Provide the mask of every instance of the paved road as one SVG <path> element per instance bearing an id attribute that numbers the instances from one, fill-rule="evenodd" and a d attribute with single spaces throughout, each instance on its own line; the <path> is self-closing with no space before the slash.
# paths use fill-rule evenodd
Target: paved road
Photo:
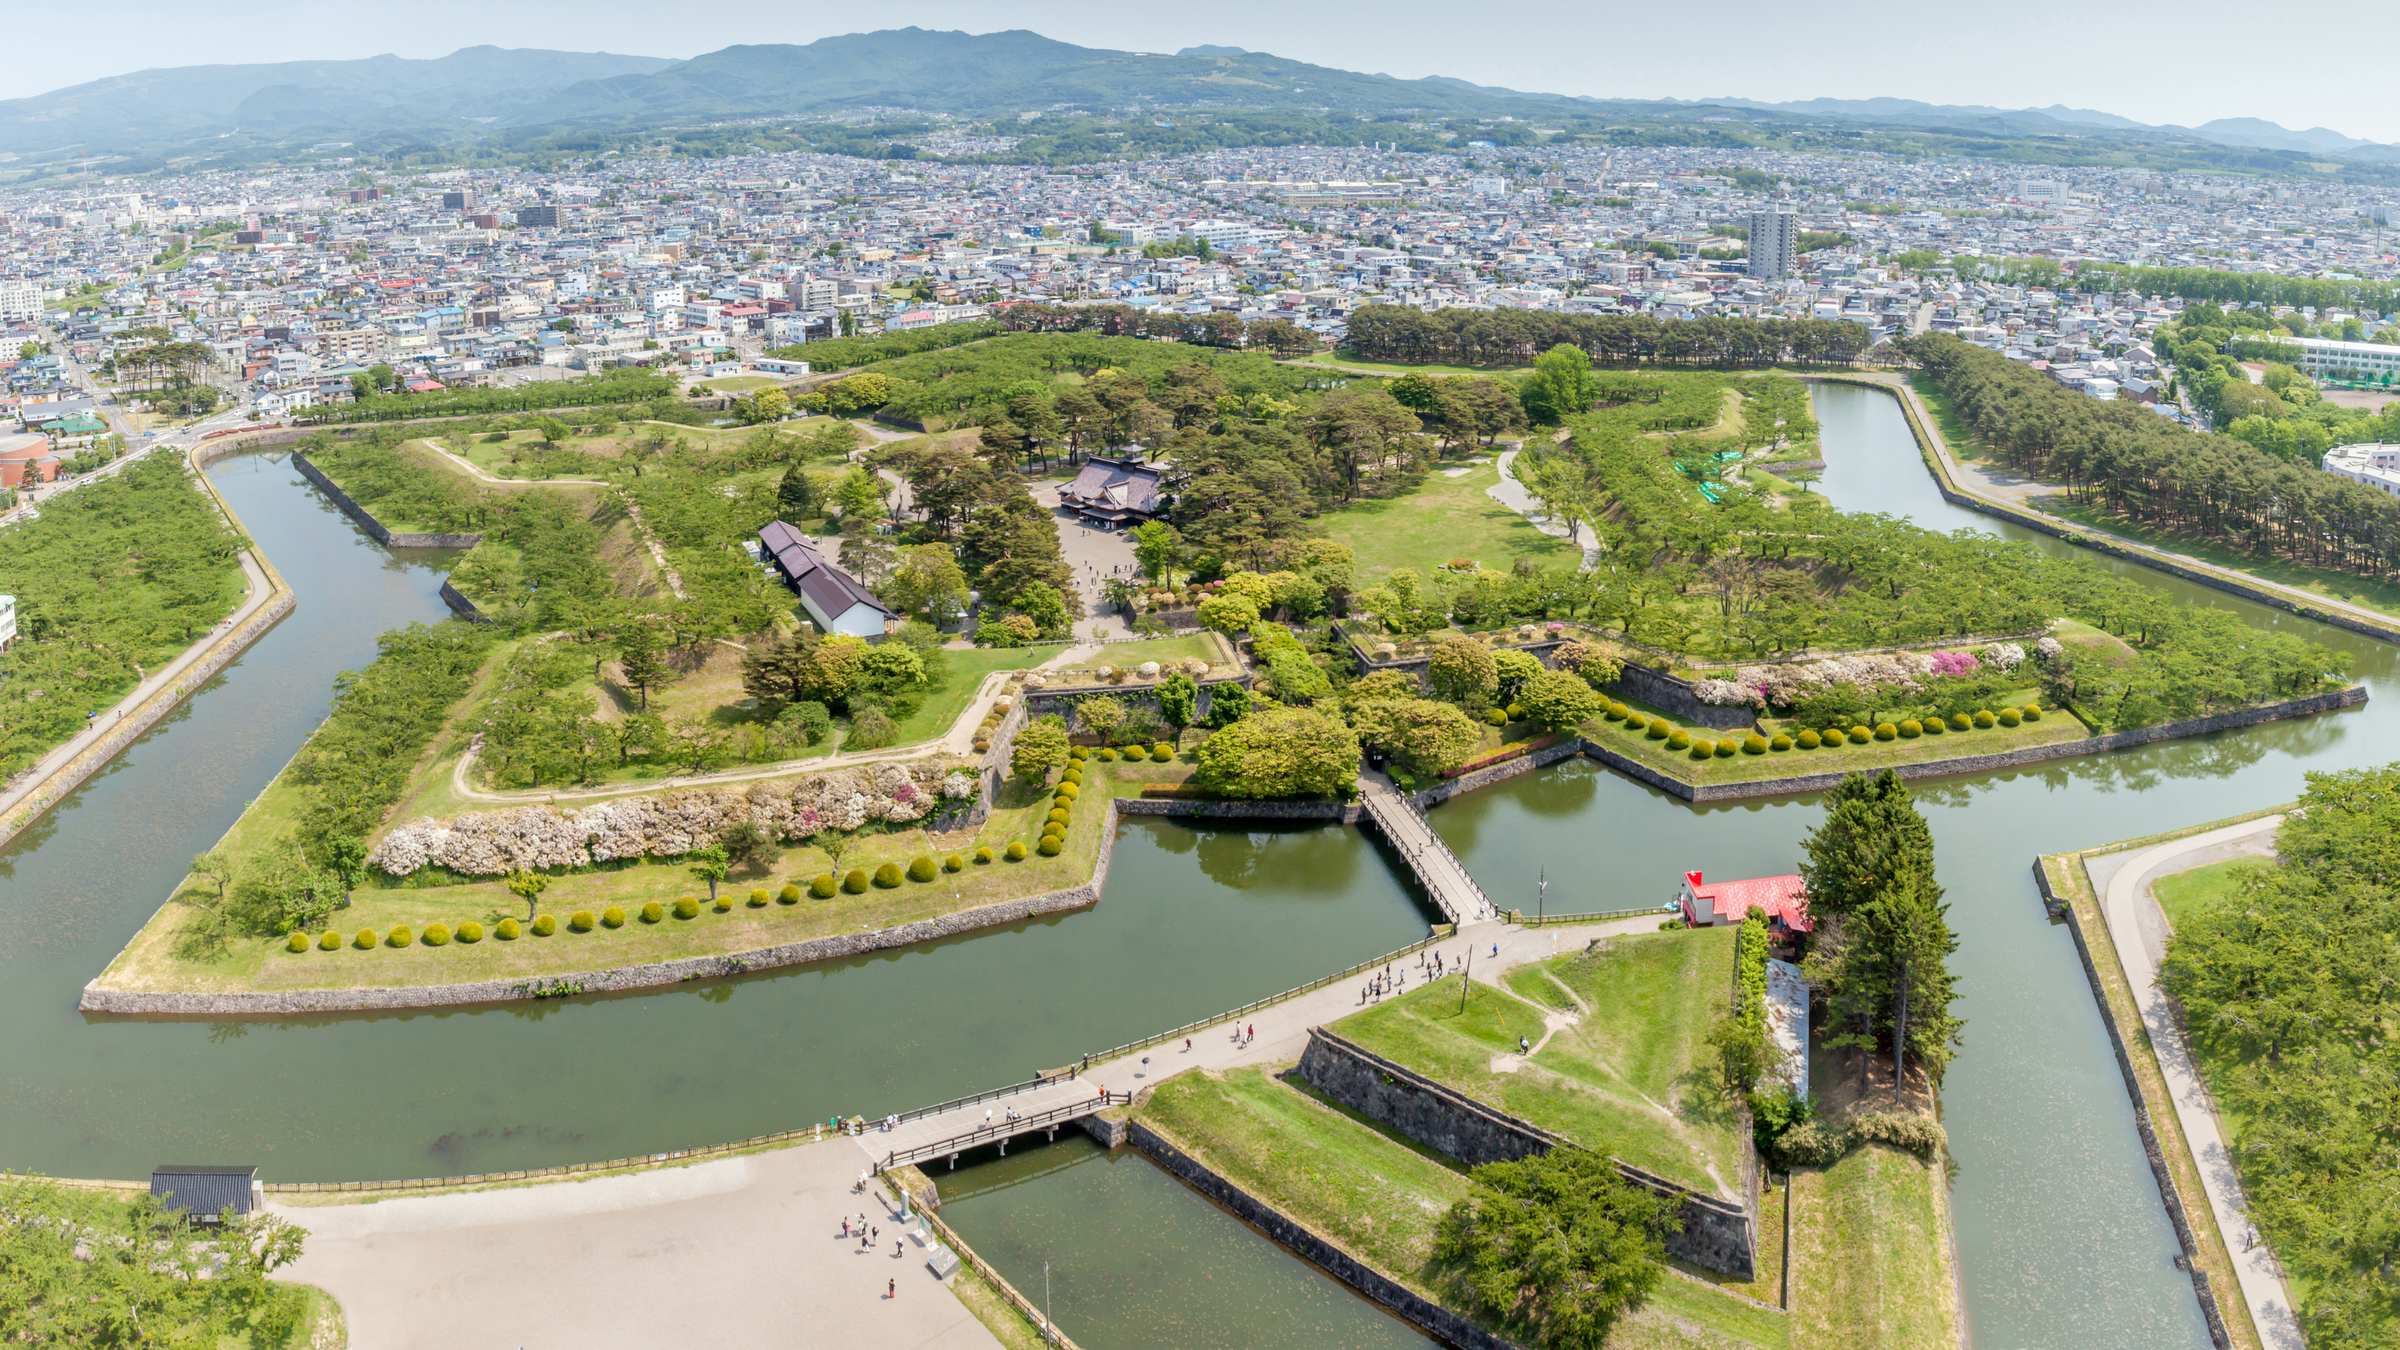
<path id="1" fill-rule="evenodd" d="M 283 1277 L 324 1287 L 341 1300 L 354 1350 L 491 1348 L 860 1346 L 937 1350 L 996 1350 L 999 1342 L 925 1266 L 925 1250 L 911 1243 L 894 1255 L 898 1229 L 879 1188 L 858 1193 L 859 1153 L 849 1141 L 833 1139 L 774 1152 L 627 1175 L 469 1193 L 323 1206 L 268 1205 L 270 1210 L 310 1230 L 305 1255 Z M 879 1246 L 865 1251 L 841 1237 L 842 1219 L 862 1212 L 883 1232 Z"/>
<path id="2" fill-rule="evenodd" d="M 2180 1124 L 2201 1175 L 2209 1207 L 2233 1261 L 2243 1297 L 2267 1350 L 2305 1350 L 2280 1268 L 2245 1213 L 2246 1201 L 2212 1101 L 2200 1079 L 2165 993 L 2156 986 L 2162 920 L 2149 886 L 2159 877 L 2233 856 L 2268 853 L 2283 817 L 2278 814 L 2158 846 L 2122 860 L 2104 882 L 2103 906 L 2111 941 L 2124 968 Z"/>

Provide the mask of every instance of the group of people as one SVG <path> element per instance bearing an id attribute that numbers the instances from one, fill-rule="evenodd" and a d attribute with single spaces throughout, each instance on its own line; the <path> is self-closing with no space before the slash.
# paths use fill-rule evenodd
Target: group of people
<path id="1" fill-rule="evenodd" d="M 841 1235 L 844 1240 L 856 1235 L 859 1243 L 858 1250 L 863 1253 L 872 1249 L 879 1241 L 879 1227 L 870 1227 L 865 1214 L 861 1212 L 855 1216 L 843 1216 Z M 896 1299 L 896 1277 L 887 1279 L 886 1299 Z M 904 1254 L 904 1239 L 896 1236 L 893 1255 L 895 1260 Z"/>

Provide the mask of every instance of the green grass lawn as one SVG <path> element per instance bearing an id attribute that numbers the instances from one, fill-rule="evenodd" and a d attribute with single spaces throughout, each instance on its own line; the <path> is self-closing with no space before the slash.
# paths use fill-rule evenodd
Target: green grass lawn
<path id="1" fill-rule="evenodd" d="M 1589 740 L 1685 783 L 1751 782 L 1829 772 L 1871 772 L 1883 768 L 1966 756 L 1997 753 L 2089 737 L 2093 733 L 2070 712 L 2046 711 L 2040 721 L 2009 728 L 1997 726 L 1916 738 L 1822 747 L 1694 759 L 1689 750 L 1676 750 L 1631 725 L 1603 719 L 1584 724 L 1582 731 Z M 1661 717 L 1699 742 L 1742 734 L 1696 726 L 1656 709 L 1626 700 L 1617 700 L 1646 717 Z M 1800 727 L 1769 719 L 1761 725 L 1769 737 L 1777 730 L 1796 732 Z"/>
<path id="2" fill-rule="evenodd" d="M 1428 573 L 1452 558 L 1472 557 L 1486 569 L 1508 572 L 1519 558 L 1528 558 L 1545 567 L 1577 566 L 1582 554 L 1578 545 L 1543 534 L 1521 515 L 1484 492 L 1499 481 L 1497 467 L 1485 463 L 1456 478 L 1432 472 L 1421 486 L 1403 496 L 1358 502 L 1324 517 L 1329 535 L 1354 551 L 1359 586 L 1372 585 L 1396 567 L 1409 566 Z"/>
<path id="3" fill-rule="evenodd" d="M 234 937 L 216 951 L 199 951 L 181 939 L 201 914 L 183 900 L 202 898 L 199 884 L 188 879 L 101 975 L 102 987 L 203 992 L 428 985 L 535 977 L 761 948 L 835 934 L 868 931 L 1081 884 L 1088 880 L 1106 823 L 1105 794 L 1140 791 L 1103 774 L 1071 814 L 1065 849 L 1055 858 L 1030 853 L 1050 804 L 1050 792 L 1006 783 L 984 828 L 934 838 L 914 829 L 850 836 L 839 871 L 956 852 L 971 858 L 975 846 L 1025 841 L 1030 855 L 1022 862 L 967 863 L 962 871 L 891 888 L 753 907 L 745 899 L 754 887 L 774 892 L 836 867 L 814 843 L 783 844 L 764 864 L 733 873 L 718 889 L 736 899 L 728 913 L 707 907 L 708 887 L 675 858 L 556 876 L 539 906 L 561 920 L 556 935 L 427 947 L 286 951 L 282 939 Z M 473 920 L 491 928 L 503 917 L 523 918 L 527 907 L 496 878 L 461 885 L 361 887 L 330 924 L 345 935 L 403 925 L 420 934 L 428 923 Z M 575 933 L 564 922 L 575 910 L 621 905 L 632 915 L 647 900 L 670 904 L 685 894 L 702 899 L 700 916 Z"/>
<path id="4" fill-rule="evenodd" d="M 2270 870 L 2276 865 L 2270 858 L 2249 857 L 2233 859 L 2161 877 L 2151 883 L 2151 890 L 2171 925 L 2180 926 L 2184 921 L 2215 909 L 2238 894 L 2246 877 Z"/>
<path id="5" fill-rule="evenodd" d="M 1320 1098 L 1305 1087 L 1254 1067 L 1217 1074 L 1193 1071 L 1170 1078 L 1153 1091 L 1136 1114 L 1198 1161 L 1398 1282 L 1429 1297 L 1441 1297 L 1440 1272 L 1431 1263 L 1435 1226 L 1441 1214 L 1475 1188 L 1456 1166 Z M 1609 1350 L 1720 1350 L 1728 1346 L 1786 1347 L 1786 1319 L 1670 1273 L 1646 1304 L 1617 1323 L 1604 1343 Z"/>
<path id="6" fill-rule="evenodd" d="M 1519 374 L 1532 370 L 1531 366 L 1485 368 L 1439 363 L 1420 364 L 1374 361 L 1359 358 L 1347 349 L 1337 349 L 1334 353 L 1299 359 L 1285 364 L 1329 364 L 1397 375 L 1412 373 L 1423 373 L 1433 375 L 1483 376 L 1502 374 Z"/>
<path id="7" fill-rule="evenodd" d="M 779 382 L 776 378 L 758 375 L 724 377 L 704 382 L 700 387 L 715 392 L 725 394 L 741 394 L 757 389 L 775 385 Z"/>
<path id="8" fill-rule="evenodd" d="M 1517 998 L 1477 983 L 1462 1014 L 1456 976 L 1344 1018 L 1333 1029 L 1363 1046 L 1566 1137 L 1711 1194 L 1738 1194 L 1742 1143 L 1734 1108 L 1719 1085 L 1703 1038 L 1718 1017 L 1730 973 L 1732 928 L 1615 937 L 1605 950 L 1579 953 L 1511 971 L 1508 981 Z M 1505 1072 L 1497 1057 L 1517 1054 L 1519 1037 L 1539 1045 L 1546 1033 L 1543 1011 L 1574 1012 L 1579 1020 L 1560 1028 L 1527 1064 Z"/>
<path id="9" fill-rule="evenodd" d="M 1040 655 L 1019 649 L 945 650 L 942 655 L 949 672 L 942 687 L 931 692 L 920 709 L 899 723 L 899 745 L 910 745 L 941 738 L 966 708 L 988 674 L 1031 667 L 1039 663 Z"/>
<path id="10" fill-rule="evenodd" d="M 1868 1144 L 1825 1170 L 1802 1170 L 1794 1175 L 1793 1259 L 1794 1263 L 1793 1337 L 1796 1344 L 1860 1350 L 1953 1350 L 1960 1344 L 1957 1305 L 1949 1255 L 1944 1182 L 1930 1164 L 1881 1144 Z"/>

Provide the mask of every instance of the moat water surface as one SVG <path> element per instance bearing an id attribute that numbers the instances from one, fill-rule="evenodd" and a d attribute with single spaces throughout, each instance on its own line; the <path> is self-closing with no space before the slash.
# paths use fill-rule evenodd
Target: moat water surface
<path id="1" fill-rule="evenodd" d="M 375 547 L 274 456 L 220 463 L 210 473 L 298 593 L 299 610 L 174 717 L 0 856 L 0 1168 L 138 1178 L 160 1162 L 254 1162 L 273 1181 L 437 1175 L 594 1159 L 739 1138 L 841 1113 L 880 1114 L 990 1085 L 1271 993 L 1416 939 L 1430 916 L 1372 838 L 1336 828 L 1200 829 L 1164 821 L 1127 824 L 1102 904 L 1090 911 L 870 958 L 636 996 L 478 1010 L 222 1024 L 83 1018 L 75 995 L 147 918 L 194 854 L 214 842 L 322 717 L 333 676 L 370 660 L 380 631 L 444 613 L 436 594 L 446 555 L 397 559 Z M 2200 1345 L 2206 1340 L 2069 936 L 2042 916 L 2028 870 L 2034 855 L 2153 832 L 2291 800 L 2308 772 L 2400 758 L 2394 649 L 2123 564 L 2103 563 L 2150 586 L 2343 647 L 2376 697 L 2364 708 L 2093 759 L 1922 786 L 1959 951 L 1967 1042 L 1946 1084 L 1961 1281 L 1979 1347 Z M 960 1221 L 1011 1277 L 1045 1258 L 1089 1292 L 1188 1264 L 1237 1278 L 1216 1302 L 1296 1312 L 1238 1321 L 1248 1346 L 1382 1345 L 1414 1336 L 1235 1224 L 1180 1185 L 1065 1142 L 987 1183 L 962 1167 Z M 1497 902 L 1532 907 L 1544 872 L 1553 913 L 1663 901 L 1685 868 L 1736 876 L 1788 871 L 1819 812 L 1810 798 L 1696 808 L 1577 762 L 1440 807 L 1432 816 Z M 1819 489 L 1848 509 L 1889 511 L 1941 530 L 1995 523 L 1939 501 L 1895 404 L 1870 390 L 1818 389 L 1829 466 Z M 1120 1343 L 1082 1292 L 1084 1314 L 1059 1305 L 1060 1325 L 1095 1347 Z"/>

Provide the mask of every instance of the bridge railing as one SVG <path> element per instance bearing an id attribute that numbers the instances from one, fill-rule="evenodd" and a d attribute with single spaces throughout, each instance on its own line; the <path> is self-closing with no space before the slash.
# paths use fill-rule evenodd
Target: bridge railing
<path id="1" fill-rule="evenodd" d="M 1382 966 L 1456 936 L 1458 925 L 1438 925 L 1426 939 L 1288 990 L 1194 1022 L 1101 1052 L 1085 1055 L 1081 1062 L 1084 1067 L 1191 1034 Z"/>
<path id="2" fill-rule="evenodd" d="M 1072 1076 L 1074 1070 L 1065 1070 L 1055 1074 L 1038 1074 L 1033 1078 L 1022 1082 L 980 1092 L 900 1113 L 897 1117 L 897 1123 L 905 1123 L 951 1110 L 1033 1090 L 1056 1081 L 1061 1077 Z"/>
<path id="3" fill-rule="evenodd" d="M 1115 1106 L 1131 1104 L 1131 1092 L 1112 1093 L 1102 1089 L 1092 1098 L 1065 1104 L 1032 1114 L 990 1123 L 937 1142 L 890 1151 L 878 1165 L 880 1171 L 1014 1136 L 1021 1133 L 1072 1120 Z"/>

